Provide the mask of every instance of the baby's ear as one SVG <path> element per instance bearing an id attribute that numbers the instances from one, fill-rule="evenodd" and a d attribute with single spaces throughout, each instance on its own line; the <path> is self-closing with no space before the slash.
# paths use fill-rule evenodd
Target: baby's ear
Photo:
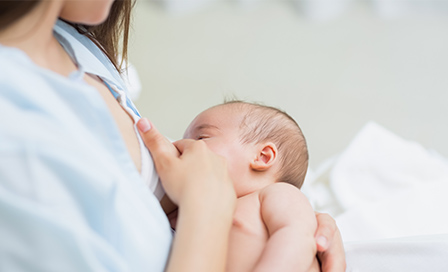
<path id="1" fill-rule="evenodd" d="M 257 148 L 257 153 L 255 159 L 251 162 L 250 166 L 252 170 L 257 171 L 265 171 L 269 169 L 275 162 L 277 158 L 278 151 L 276 145 L 273 143 L 269 142 L 267 143 L 259 144 Z"/>

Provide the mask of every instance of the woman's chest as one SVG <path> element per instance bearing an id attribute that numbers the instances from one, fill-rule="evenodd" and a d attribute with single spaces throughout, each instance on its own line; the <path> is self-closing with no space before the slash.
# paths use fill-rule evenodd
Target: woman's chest
<path id="1" fill-rule="evenodd" d="M 141 171 L 141 157 L 140 148 L 138 140 L 134 126 L 134 121 L 132 117 L 125 111 L 117 101 L 105 84 L 92 76 L 87 75 L 83 78 L 86 82 L 97 90 L 103 99 L 109 110 L 115 122 L 126 145 L 128 151 L 135 165 L 139 172 Z"/>

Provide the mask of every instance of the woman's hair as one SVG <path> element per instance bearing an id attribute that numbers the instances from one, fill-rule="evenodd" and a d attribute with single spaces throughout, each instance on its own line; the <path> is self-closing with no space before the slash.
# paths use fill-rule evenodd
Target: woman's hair
<path id="1" fill-rule="evenodd" d="M 21 18 L 35 7 L 36 7 L 40 0 L 32 1 L 26 1 L 8 0 L 2 1 L 0 3 L 0 32 L 6 28 L 13 23 Z"/>
<path id="2" fill-rule="evenodd" d="M 304 181 L 308 166 L 309 155 L 305 138 L 300 128 L 294 119 L 284 111 L 276 108 L 259 104 L 246 102 L 238 100 L 225 101 L 223 105 L 232 105 L 238 107 L 243 110 L 244 116 L 240 125 L 241 135 L 241 141 L 244 143 L 261 143 L 271 141 L 277 146 L 279 155 L 280 167 L 277 177 L 277 181 L 289 183 L 300 189 Z"/>
<path id="3" fill-rule="evenodd" d="M 71 25 L 80 33 L 88 37 L 105 53 L 119 72 L 122 72 L 122 65 L 126 62 L 128 55 L 128 45 L 129 33 L 131 22 L 131 11 L 136 0 L 115 0 L 112 6 L 108 18 L 102 24 L 94 26 L 90 26 L 68 22 Z M 6 28 L 24 16 L 35 8 L 42 0 L 19 1 L 17 0 L 0 0 L 0 31 Z M 119 57 L 121 57 L 121 61 L 119 63 Z"/>

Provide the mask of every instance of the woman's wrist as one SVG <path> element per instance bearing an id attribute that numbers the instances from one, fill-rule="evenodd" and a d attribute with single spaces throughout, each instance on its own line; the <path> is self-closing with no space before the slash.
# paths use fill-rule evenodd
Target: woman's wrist
<path id="1" fill-rule="evenodd" d="M 228 183 L 222 181 L 216 182 L 208 181 L 201 184 L 214 184 L 214 186 L 202 186 L 194 188 L 190 188 L 190 190 L 185 190 L 183 195 L 179 200 L 178 206 L 187 213 L 193 215 L 197 213 L 202 216 L 207 215 L 211 217 L 225 217 L 230 220 L 233 216 L 236 203 L 236 194 L 230 180 Z"/>
<path id="2" fill-rule="evenodd" d="M 208 195 L 204 197 L 191 197 L 181 202 L 179 206 L 179 214 L 194 219 L 197 223 L 202 222 L 206 224 L 209 222 L 216 222 L 220 224 L 231 224 L 232 221 L 236 203 L 236 196 L 231 194 L 224 195 L 224 193 L 218 196 Z"/>
<path id="3" fill-rule="evenodd" d="M 199 272 L 204 271 L 224 271 L 228 246 L 229 233 L 231 228 L 234 208 L 234 201 L 227 201 L 226 205 L 215 205 L 216 202 L 206 205 L 201 201 L 184 201 L 179 208 L 179 213 L 177 221 L 176 233 L 171 256 L 167 271 L 182 271 L 186 272 L 191 271 Z"/>

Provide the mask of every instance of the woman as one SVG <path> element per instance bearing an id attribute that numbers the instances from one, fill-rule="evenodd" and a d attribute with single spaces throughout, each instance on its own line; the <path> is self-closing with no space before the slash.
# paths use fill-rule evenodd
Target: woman
<path id="1" fill-rule="evenodd" d="M 235 196 L 223 159 L 209 151 L 202 142 L 180 141 L 175 147 L 155 130 L 146 119 L 141 119 L 132 102 L 127 98 L 125 88 L 120 76 L 120 65 L 117 61 L 120 33 L 123 38 L 121 55 L 125 58 L 132 1 L 97 0 L 92 1 L 54 0 L 50 1 L 0 1 L 0 117 L 0 232 L 1 271 L 22 271 L 31 270 L 54 271 L 224 271 L 228 232 L 231 225 Z M 323 271 L 339 271 L 345 268 L 343 247 L 335 224 L 328 215 L 317 214 L 319 228 L 316 235 Z M 145 143 L 151 152 L 166 193 L 179 207 L 176 235 L 173 241 L 168 221 L 159 203 L 163 195 Z M 136 129 L 137 120 L 142 137 Z"/>

